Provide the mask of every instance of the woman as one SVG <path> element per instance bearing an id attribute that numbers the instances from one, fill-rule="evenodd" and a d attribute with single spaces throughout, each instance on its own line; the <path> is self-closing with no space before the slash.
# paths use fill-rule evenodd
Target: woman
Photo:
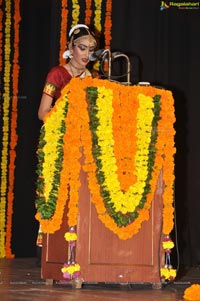
<path id="1" fill-rule="evenodd" d="M 78 77 L 83 78 L 86 76 L 91 76 L 91 74 L 86 67 L 89 62 L 89 55 L 94 52 L 97 44 L 93 32 L 86 25 L 82 24 L 78 24 L 71 29 L 69 33 L 69 38 L 68 49 L 64 52 L 63 57 L 67 59 L 67 63 L 62 66 L 57 66 L 52 68 L 48 74 L 46 80 L 38 112 L 38 116 L 40 120 L 43 120 L 44 116 L 50 111 L 54 101 L 58 98 L 63 87 L 74 77 Z"/>
<path id="2" fill-rule="evenodd" d="M 47 75 L 39 108 L 38 113 L 38 119 L 43 120 L 44 116 L 50 111 L 54 103 L 59 97 L 61 95 L 61 91 L 68 82 L 74 77 L 78 77 L 83 78 L 86 76 L 91 76 L 91 74 L 86 67 L 89 62 L 89 58 L 90 54 L 94 52 L 97 44 L 93 33 L 86 25 L 82 24 L 78 24 L 71 29 L 69 33 L 69 41 L 67 49 L 62 56 L 68 60 L 63 66 L 59 66 L 53 67 Z M 36 243 L 37 249 L 37 260 L 36 264 L 40 266 L 41 257 L 42 237 L 42 230 L 40 226 Z"/>

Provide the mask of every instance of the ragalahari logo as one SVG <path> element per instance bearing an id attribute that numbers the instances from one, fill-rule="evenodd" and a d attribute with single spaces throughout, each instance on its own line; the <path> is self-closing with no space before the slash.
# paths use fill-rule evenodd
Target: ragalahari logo
<path id="1" fill-rule="evenodd" d="M 196 9 L 194 10 L 200 9 L 200 3 L 199 1 L 195 2 L 183 2 L 167 1 L 161 1 L 160 10 L 162 11 L 166 10 L 170 8 L 176 8 L 181 10 L 186 9 Z"/>
<path id="2" fill-rule="evenodd" d="M 162 11 L 168 9 L 170 7 L 165 1 L 161 1 L 160 10 Z"/>

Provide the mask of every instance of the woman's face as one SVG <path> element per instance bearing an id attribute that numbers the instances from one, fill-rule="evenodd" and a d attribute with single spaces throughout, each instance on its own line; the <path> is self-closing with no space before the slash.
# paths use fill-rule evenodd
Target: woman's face
<path id="1" fill-rule="evenodd" d="M 89 55 L 95 51 L 95 48 L 96 46 L 93 40 L 91 40 L 91 38 L 84 37 L 82 38 L 74 41 L 73 50 L 73 58 L 71 59 L 72 63 L 81 68 L 85 68 L 89 61 Z"/>

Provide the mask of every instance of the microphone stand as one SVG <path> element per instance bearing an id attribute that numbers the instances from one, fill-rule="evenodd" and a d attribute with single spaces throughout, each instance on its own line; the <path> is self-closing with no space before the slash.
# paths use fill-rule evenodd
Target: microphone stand
<path id="1" fill-rule="evenodd" d="M 127 65 L 127 84 L 131 84 L 130 81 L 130 61 L 129 57 L 125 54 L 120 52 L 119 53 L 115 52 L 117 53 L 113 53 L 113 60 L 117 58 L 124 57 L 126 59 Z"/>
<path id="2" fill-rule="evenodd" d="M 114 60 L 121 57 L 125 58 L 127 63 L 127 84 L 129 85 L 131 84 L 130 79 L 130 61 L 129 57 L 125 54 L 120 52 L 117 52 L 111 53 L 110 49 L 105 49 L 103 52 L 102 57 L 102 61 L 106 61 L 105 60 L 107 57 L 108 65 L 108 80 L 111 80 L 111 66 L 112 60 Z"/>

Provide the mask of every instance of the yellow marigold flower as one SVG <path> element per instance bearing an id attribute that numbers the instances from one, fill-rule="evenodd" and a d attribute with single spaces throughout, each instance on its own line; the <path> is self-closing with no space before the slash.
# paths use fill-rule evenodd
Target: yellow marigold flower
<path id="1" fill-rule="evenodd" d="M 73 232 L 66 232 L 64 236 L 67 242 L 68 241 L 76 241 L 77 239 L 77 234 Z"/>
<path id="2" fill-rule="evenodd" d="M 161 244 L 163 244 L 163 248 L 166 249 L 172 249 L 174 247 L 174 243 L 171 241 L 165 241 Z"/>

